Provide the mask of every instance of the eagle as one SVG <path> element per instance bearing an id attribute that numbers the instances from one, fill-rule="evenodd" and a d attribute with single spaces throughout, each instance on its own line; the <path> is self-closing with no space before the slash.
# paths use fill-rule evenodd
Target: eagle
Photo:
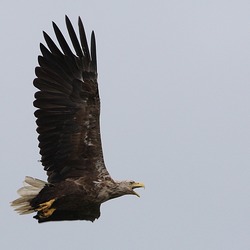
<path id="1" fill-rule="evenodd" d="M 99 218 L 101 204 L 111 199 L 126 195 L 138 195 L 133 189 L 144 187 L 143 183 L 132 181 L 117 181 L 112 178 L 105 166 L 102 148 L 100 130 L 100 100 L 97 79 L 97 61 L 95 35 L 93 30 L 91 34 L 90 49 L 88 45 L 82 20 L 78 18 L 79 35 L 77 36 L 69 18 L 65 16 L 66 27 L 72 44 L 70 47 L 56 23 L 52 22 L 53 27 L 59 46 L 55 43 L 47 33 L 42 32 L 47 46 L 40 44 L 41 55 L 37 56 L 39 66 L 35 68 L 36 77 L 32 83 L 38 90 L 35 94 L 35 99 L 33 104 L 36 109 L 34 113 L 36 120 L 41 160 L 48 177 L 47 182 L 27 176 L 24 181 L 24 186 L 17 191 L 20 197 L 10 203 L 19 214 L 37 213 L 34 217 L 38 222 L 83 220 L 92 221 Z"/>

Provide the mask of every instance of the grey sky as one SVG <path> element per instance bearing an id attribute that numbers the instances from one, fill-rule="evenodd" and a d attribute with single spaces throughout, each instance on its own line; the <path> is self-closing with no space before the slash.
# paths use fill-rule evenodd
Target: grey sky
<path id="1" fill-rule="evenodd" d="M 203 0 L 133 1 L 44 1 L 1 1 L 0 16 L 1 44 L 0 48 L 1 102 L 1 190 L 0 217 L 2 231 L 0 241 L 0 249 L 122 249 L 220 250 L 250 249 L 250 143 L 250 118 L 249 114 L 250 100 L 250 1 Z M 107 202 L 101 207 L 102 216 L 95 222 L 62 222 L 39 225 L 30 215 L 18 216 L 9 206 L 9 202 L 17 197 L 16 190 L 21 187 L 25 174 L 45 180 L 46 176 L 39 162 L 36 128 L 32 105 L 35 89 L 32 85 L 40 42 L 44 42 L 42 35 L 43 29 L 54 37 L 51 21 L 55 21 L 65 34 L 64 14 L 66 13 L 77 28 L 77 16 L 82 16 L 89 39 L 91 30 L 95 30 L 97 42 L 99 85 L 102 104 L 101 123 L 105 162 L 113 178 L 120 179 L 132 179 L 145 182 L 146 190 L 139 190 L 141 198 L 129 196 Z"/>

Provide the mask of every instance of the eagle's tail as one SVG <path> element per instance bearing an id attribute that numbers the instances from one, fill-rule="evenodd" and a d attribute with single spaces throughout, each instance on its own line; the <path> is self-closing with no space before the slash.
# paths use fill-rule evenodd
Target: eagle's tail
<path id="1" fill-rule="evenodd" d="M 38 195 L 38 194 L 43 188 L 47 183 L 41 180 L 26 176 L 24 182 L 23 181 L 24 186 L 17 191 L 18 193 L 21 197 L 11 202 L 11 206 L 15 207 L 15 211 L 16 211 L 20 214 L 27 214 L 31 213 L 35 211 L 33 207 L 30 205 L 30 201 Z"/>

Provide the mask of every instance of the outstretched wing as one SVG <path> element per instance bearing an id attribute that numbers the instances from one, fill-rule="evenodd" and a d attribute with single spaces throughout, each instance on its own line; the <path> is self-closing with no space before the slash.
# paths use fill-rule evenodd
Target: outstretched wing
<path id="1" fill-rule="evenodd" d="M 68 17 L 66 15 L 66 25 L 75 53 L 73 53 L 61 32 L 54 22 L 53 26 L 61 51 L 48 35 L 44 32 L 44 37 L 48 47 L 47 49 L 42 43 L 40 47 L 42 55 L 38 57 L 39 66 L 35 71 L 37 77 L 34 81 L 34 86 L 40 90 L 35 95 L 34 106 L 38 108 L 34 113 L 37 118 L 36 122 L 38 126 L 37 130 L 42 164 L 47 172 L 49 182 L 57 182 L 69 177 L 78 177 L 88 175 L 97 175 L 101 172 L 108 174 L 104 164 L 102 152 L 99 121 L 100 109 L 100 101 L 98 92 L 97 77 L 97 71 L 96 48 L 94 32 L 92 32 L 91 39 L 91 47 L 89 52 L 89 50 L 83 25 L 80 16 L 78 20 L 80 43 Z"/>

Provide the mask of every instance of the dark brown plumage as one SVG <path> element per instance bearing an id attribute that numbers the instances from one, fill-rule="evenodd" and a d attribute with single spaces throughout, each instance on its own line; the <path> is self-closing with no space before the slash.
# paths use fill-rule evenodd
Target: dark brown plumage
<path id="1" fill-rule="evenodd" d="M 21 197 L 11 203 L 20 214 L 38 212 L 35 217 L 39 222 L 67 220 L 88 220 L 93 221 L 100 216 L 100 205 L 107 200 L 127 194 L 137 194 L 133 189 L 145 186 L 141 183 L 137 183 L 133 181 L 114 181 L 110 176 L 104 164 L 100 133 L 100 101 L 97 80 L 97 65 L 95 36 L 93 31 L 91 35 L 91 45 L 89 50 L 83 25 L 80 17 L 78 22 L 80 43 L 70 21 L 66 15 L 66 25 L 75 53 L 73 53 L 57 25 L 53 23 L 55 33 L 61 50 L 44 31 L 44 36 L 48 49 L 41 43 L 40 47 L 42 55 L 38 57 L 39 66 L 34 70 L 37 77 L 34 81 L 34 86 L 39 90 L 35 94 L 34 106 L 38 109 L 35 112 L 40 152 L 42 165 L 47 172 L 48 178 L 48 183 L 27 176 L 23 187 L 18 191 Z"/>

